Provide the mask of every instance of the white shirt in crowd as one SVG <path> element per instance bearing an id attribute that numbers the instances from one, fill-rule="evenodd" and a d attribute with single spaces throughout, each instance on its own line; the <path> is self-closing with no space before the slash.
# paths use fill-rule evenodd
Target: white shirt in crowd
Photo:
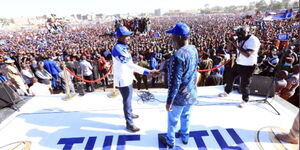
<path id="1" fill-rule="evenodd" d="M 258 52 L 261 44 L 259 40 L 256 36 L 252 35 L 251 35 L 247 41 L 239 43 L 241 44 L 240 47 L 243 43 L 243 47 L 242 47 L 245 51 L 246 50 L 250 49 L 255 51 L 248 57 L 244 56 L 243 54 L 239 53 L 238 54 L 237 61 L 236 59 L 237 64 L 244 66 L 252 66 L 257 64 L 257 62 Z"/>
<path id="2" fill-rule="evenodd" d="M 29 69 L 22 69 L 21 72 L 22 76 L 25 81 L 26 84 L 30 84 L 31 83 L 31 79 L 35 76 L 34 75 Z"/>
<path id="3" fill-rule="evenodd" d="M 84 76 L 88 76 L 92 75 L 92 70 L 93 68 L 89 62 L 85 60 L 82 60 L 80 63 L 81 72 L 83 75 Z"/>
<path id="4" fill-rule="evenodd" d="M 29 94 L 36 96 L 41 95 L 51 95 L 51 93 L 49 89 L 49 86 L 46 85 L 38 82 L 34 83 L 29 89 Z"/>

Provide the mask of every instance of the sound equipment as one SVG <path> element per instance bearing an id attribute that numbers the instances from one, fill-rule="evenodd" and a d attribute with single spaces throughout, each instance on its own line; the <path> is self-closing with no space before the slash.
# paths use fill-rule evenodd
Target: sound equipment
<path id="1" fill-rule="evenodd" d="M 0 83 L 0 109 L 6 107 L 10 107 L 17 103 L 18 102 L 22 100 L 18 94 L 12 89 L 13 88 L 3 83 Z"/>
<path id="2" fill-rule="evenodd" d="M 250 94 L 253 95 L 263 96 L 267 96 L 268 93 L 268 97 L 274 97 L 275 93 L 275 85 L 273 79 L 273 77 L 263 76 L 257 75 L 253 75 L 251 84 L 250 85 Z"/>
<path id="3" fill-rule="evenodd" d="M 270 92 L 268 96 L 269 97 L 273 97 L 275 94 L 275 89 L 273 81 L 273 77 L 263 76 L 257 75 L 253 75 L 252 78 L 252 80 L 250 84 L 250 95 L 265 96 L 267 96 L 268 92 Z M 240 87 L 238 87 L 238 92 L 241 93 Z M 270 88 L 271 86 L 271 90 Z"/>

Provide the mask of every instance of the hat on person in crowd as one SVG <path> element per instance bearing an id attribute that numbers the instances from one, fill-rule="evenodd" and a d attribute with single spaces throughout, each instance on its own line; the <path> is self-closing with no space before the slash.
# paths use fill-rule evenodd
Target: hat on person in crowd
<path id="1" fill-rule="evenodd" d="M 134 33 L 130 31 L 124 26 L 122 26 L 118 28 L 115 34 L 116 37 L 124 36 L 128 36 L 133 34 Z"/>
<path id="2" fill-rule="evenodd" d="M 247 33 L 250 31 L 250 27 L 247 25 L 243 25 L 245 26 L 239 26 L 234 28 L 234 30 L 238 33 L 243 31 Z"/>
<path id="3" fill-rule="evenodd" d="M 39 65 L 44 65 L 44 62 L 43 61 L 39 61 L 38 64 Z"/>
<path id="4" fill-rule="evenodd" d="M 5 62 L 5 63 L 10 64 L 16 62 L 12 59 L 7 59 Z"/>
<path id="5" fill-rule="evenodd" d="M 168 30 L 165 32 L 168 34 L 173 34 L 178 35 L 184 37 L 189 37 L 190 29 L 185 23 L 179 22 L 181 23 L 177 23 L 173 28 L 174 29 Z"/>

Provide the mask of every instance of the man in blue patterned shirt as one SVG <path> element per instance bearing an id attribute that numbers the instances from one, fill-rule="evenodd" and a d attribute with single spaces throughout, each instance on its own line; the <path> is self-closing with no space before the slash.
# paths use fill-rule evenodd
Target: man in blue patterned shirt
<path id="1" fill-rule="evenodd" d="M 169 62 L 168 71 L 168 96 L 167 100 L 166 109 L 168 112 L 168 132 L 166 136 L 160 136 L 159 138 L 161 142 L 171 148 L 173 148 L 175 144 L 175 134 L 176 126 L 180 118 L 180 128 L 179 132 L 181 139 L 184 144 L 188 143 L 190 127 L 189 126 L 190 122 L 191 108 L 192 104 L 194 104 L 197 98 L 197 89 L 196 84 L 197 78 L 197 74 L 198 54 L 196 49 L 194 45 L 189 45 L 189 41 L 188 41 L 190 29 L 186 24 L 182 23 L 177 23 L 173 29 L 166 31 L 166 33 L 171 33 L 172 37 L 173 47 L 177 49 L 171 57 Z"/>

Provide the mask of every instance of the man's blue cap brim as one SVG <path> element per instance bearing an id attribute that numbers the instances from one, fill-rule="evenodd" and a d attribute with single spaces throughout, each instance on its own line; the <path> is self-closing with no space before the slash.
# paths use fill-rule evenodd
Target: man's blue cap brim
<path id="1" fill-rule="evenodd" d="M 133 32 L 129 31 L 130 32 L 126 32 L 118 35 L 116 32 L 114 35 L 114 37 L 127 36 L 129 36 L 133 34 Z"/>

